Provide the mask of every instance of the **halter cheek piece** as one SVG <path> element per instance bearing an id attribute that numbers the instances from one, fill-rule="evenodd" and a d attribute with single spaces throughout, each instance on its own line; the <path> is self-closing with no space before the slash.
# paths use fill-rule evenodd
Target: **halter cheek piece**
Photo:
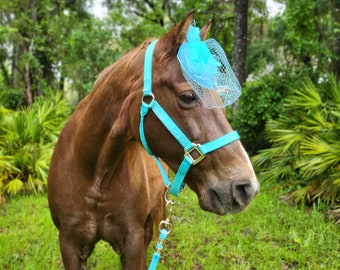
<path id="1" fill-rule="evenodd" d="M 164 183 L 170 190 L 170 194 L 177 196 L 184 186 L 184 179 L 191 166 L 197 164 L 203 160 L 206 154 L 216 150 L 237 140 L 240 138 L 237 132 L 233 131 L 205 144 L 196 144 L 190 141 L 177 125 L 155 99 L 155 98 L 152 92 L 152 61 L 153 53 L 157 40 L 155 40 L 147 47 L 144 64 L 144 82 L 142 102 L 140 110 L 140 121 L 139 130 L 141 141 L 145 149 L 155 160 L 163 177 Z M 151 108 L 153 112 L 174 137 L 180 143 L 184 150 L 184 158 L 175 176 L 173 183 L 171 183 L 167 175 L 157 156 L 154 155 L 148 146 L 144 132 L 144 119 Z M 195 159 L 192 154 L 194 151 L 200 155 Z"/>

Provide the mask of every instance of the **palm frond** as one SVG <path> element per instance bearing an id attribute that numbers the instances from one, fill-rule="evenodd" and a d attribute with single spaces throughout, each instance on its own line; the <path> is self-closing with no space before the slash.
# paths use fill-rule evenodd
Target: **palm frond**
<path id="1" fill-rule="evenodd" d="M 24 182 L 17 178 L 12 180 L 7 184 L 6 184 L 4 188 L 5 192 L 9 194 L 10 195 L 15 195 L 22 191 L 24 187 Z"/>
<path id="2" fill-rule="evenodd" d="M 47 173 L 51 155 L 58 136 L 70 112 L 70 108 L 61 97 L 61 94 L 52 95 L 48 98 L 38 98 L 36 102 L 29 108 L 24 108 L 18 111 L 8 111 L 0 110 L 0 145 L 1 149 L 0 154 L 0 197 L 5 193 L 14 194 L 21 192 L 32 192 L 36 193 L 45 190 L 47 179 Z M 23 187 L 19 186 L 23 182 Z"/>
<path id="3" fill-rule="evenodd" d="M 291 95 L 288 96 L 284 105 L 284 107 L 289 107 L 293 105 L 294 107 L 299 108 L 313 108 L 321 106 L 323 102 L 319 93 L 319 91 L 315 86 L 310 80 L 307 80 L 303 85 L 302 87 L 298 88 L 293 88 L 292 91 Z"/>
<path id="4" fill-rule="evenodd" d="M 281 152 L 285 152 L 289 150 L 296 149 L 304 138 L 305 136 L 306 135 L 299 130 L 289 129 L 272 129 L 271 132 L 272 136 L 271 141 L 274 145 L 281 148 Z"/>
<path id="5" fill-rule="evenodd" d="M 326 172 L 335 165 L 340 163 L 340 147 L 336 144 L 331 145 L 322 139 L 316 136 L 310 136 L 304 140 L 301 144 L 300 148 L 300 152 L 302 156 L 296 163 L 296 168 L 301 169 L 304 177 L 309 178 L 322 174 Z"/>
<path id="6" fill-rule="evenodd" d="M 340 172 L 340 94 L 339 82 L 332 78 L 322 86 L 314 85 L 309 79 L 302 87 L 291 90 L 290 95 L 284 100 L 284 111 L 278 119 L 268 121 L 266 128 L 266 135 L 272 143 L 272 148 L 263 150 L 256 156 L 252 158 L 256 170 L 265 176 L 264 181 L 270 180 L 292 186 L 293 190 L 283 198 L 294 203 L 312 203 L 321 200 L 330 205 L 340 203 L 340 190 L 339 186 Z"/>
<path id="7" fill-rule="evenodd" d="M 340 84 L 339 80 L 337 80 L 336 76 L 331 74 L 331 75 L 328 76 L 328 82 L 325 86 L 321 87 L 323 88 L 323 93 L 325 93 L 330 99 L 330 100 L 336 104 L 340 104 Z"/>

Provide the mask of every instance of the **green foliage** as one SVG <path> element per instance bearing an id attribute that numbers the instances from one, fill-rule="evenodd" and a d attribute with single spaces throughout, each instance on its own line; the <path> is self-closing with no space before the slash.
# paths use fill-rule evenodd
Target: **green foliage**
<path id="1" fill-rule="evenodd" d="M 276 183 L 287 189 L 288 193 L 284 198 L 295 204 L 302 204 L 323 203 L 330 205 L 340 205 L 340 144 L 340 84 L 333 76 L 329 76 L 325 82 L 319 85 L 308 80 L 299 88 L 292 88 L 290 94 L 285 100 L 282 114 L 275 120 L 268 121 L 266 128 L 266 134 L 273 147 L 261 151 L 258 155 L 253 158 L 254 164 L 259 170 L 261 175 L 267 182 Z"/>
<path id="2" fill-rule="evenodd" d="M 123 49 L 125 54 L 127 48 L 131 49 L 138 46 L 145 40 L 148 38 L 153 37 L 158 38 L 164 34 L 166 33 L 166 29 L 160 25 L 151 21 L 144 20 L 146 21 L 139 22 L 135 24 L 132 28 L 130 26 L 126 28 L 124 32 L 121 33 L 120 40 L 120 47 Z"/>
<path id="3" fill-rule="evenodd" d="M 153 37 L 158 38 L 166 32 L 166 28 L 172 27 L 171 18 L 167 17 L 167 12 L 170 7 L 165 5 L 162 7 L 161 1 L 154 1 L 152 5 L 148 2 L 127 0 L 128 1 L 116 0 L 110 2 L 109 10 L 110 8 L 108 25 L 117 29 L 113 33 L 116 40 L 117 47 L 121 54 L 125 53 L 129 50 L 140 45 L 145 39 Z M 166 5 L 172 5 L 171 0 Z M 168 14 L 170 15 L 170 10 Z"/>
<path id="4" fill-rule="evenodd" d="M 331 70 L 331 63 L 336 55 L 332 55 L 333 41 L 332 39 L 334 31 L 338 31 L 334 26 L 334 21 L 331 16 L 333 9 L 331 1 L 325 0 L 317 0 L 313 1 L 303 0 L 298 1 L 290 0 L 286 0 L 286 8 L 282 16 L 275 18 L 271 25 L 271 35 L 277 48 L 283 49 L 284 60 L 287 65 L 296 67 L 300 66 L 308 70 L 311 76 L 314 80 L 324 73 Z"/>
<path id="5" fill-rule="evenodd" d="M 190 10 L 195 10 L 195 18 L 197 25 L 201 28 L 211 19 L 211 27 L 209 31 L 209 36 L 217 40 L 223 47 L 226 52 L 227 56 L 231 59 L 232 52 L 233 36 L 234 4 L 231 2 L 219 0 L 195 1 L 189 0 L 183 0 L 181 5 L 175 11 L 175 16 L 177 21 L 180 21 L 186 14 Z"/>
<path id="6" fill-rule="evenodd" d="M 34 2 L 13 0 L 13 1 L 2 1 L 0 5 L 0 71 L 6 87 L 18 89 L 31 93 L 33 97 L 40 96 L 47 87 L 57 90 L 65 90 L 64 85 L 65 77 L 80 91 L 80 98 L 90 90 L 97 75 L 107 65 L 115 60 L 110 43 L 112 30 L 109 26 L 105 26 L 86 11 L 88 0 L 70 1 L 59 1 L 43 0 Z M 28 106 L 31 101 L 27 100 Z"/>
<path id="7" fill-rule="evenodd" d="M 277 118 L 280 114 L 282 110 L 283 99 L 287 94 L 289 85 L 291 85 L 294 78 L 280 70 L 276 70 L 273 72 L 265 75 L 254 81 L 248 81 L 242 91 L 242 93 L 232 117 L 230 118 L 232 126 L 240 133 L 242 140 L 247 150 L 252 154 L 256 153 L 260 149 L 266 148 L 270 145 L 269 141 L 264 137 L 264 129 L 265 125 L 268 120 Z"/>
<path id="8" fill-rule="evenodd" d="M 263 270 L 284 269 L 297 269 L 301 270 L 320 269 L 340 269 L 339 243 L 340 239 L 340 227 L 331 222 L 326 222 L 323 215 L 315 209 L 306 211 L 280 203 L 276 198 L 281 194 L 274 191 L 270 191 L 262 186 L 261 192 L 251 203 L 248 209 L 241 213 L 236 215 L 217 216 L 203 211 L 198 206 L 196 195 L 188 189 L 184 190 L 180 195 L 180 200 L 174 207 L 174 212 L 172 218 L 174 228 L 163 244 L 164 248 L 161 252 L 161 259 L 157 269 L 173 269 L 240 270 L 259 269 Z M 58 241 L 58 230 L 53 226 L 48 207 L 46 195 L 18 197 L 1 206 L 0 217 L 0 269 L 47 269 L 52 270 L 63 269 Z M 88 269 L 104 270 L 109 269 L 119 269 L 119 255 L 115 254 L 108 243 L 102 241 L 97 244 L 93 254 L 88 260 Z M 156 243 L 152 243 L 148 250 L 147 264 L 151 259 Z"/>
<path id="9" fill-rule="evenodd" d="M 150 2 L 127 0 L 113 0 L 108 4 L 110 12 L 110 25 L 117 29 L 115 35 L 120 48 L 124 51 L 137 46 L 147 38 L 154 37 L 159 37 L 176 24 L 181 21 L 190 10 L 195 10 L 195 19 L 197 26 L 202 27 L 211 19 L 212 23 L 210 30 L 210 35 L 221 43 L 225 48 L 228 55 L 231 55 L 232 43 L 233 11 L 233 4 L 220 0 L 198 1 L 156 1 Z"/>
<path id="10" fill-rule="evenodd" d="M 61 68 L 62 74 L 70 82 L 70 86 L 68 90 L 75 90 L 78 94 L 78 101 L 91 91 L 94 82 L 99 74 L 103 69 L 116 61 L 118 57 L 117 49 L 118 45 L 116 41 L 112 39 L 112 30 L 102 21 L 84 20 L 80 22 L 77 22 L 75 27 L 73 28 L 65 39 L 61 47 L 61 53 L 63 60 L 63 64 Z"/>
<path id="11" fill-rule="evenodd" d="M 58 93 L 55 97 L 51 94 L 49 98 L 40 98 L 30 108 L 23 108 L 18 111 L 11 111 L 1 106 L 0 115 L 0 199 L 3 199 L 6 194 L 13 195 L 23 192 L 32 192 L 37 193 L 44 190 L 46 185 L 48 168 L 52 152 L 59 133 L 66 119 L 70 112 L 69 108 Z"/>
<path id="12" fill-rule="evenodd" d="M 9 89 L 6 87 L 1 87 L 1 84 L 0 87 L 0 105 L 1 105 L 9 109 L 10 109 L 14 110 L 19 109 L 20 106 L 24 105 L 24 95 L 22 91 L 21 90 L 13 89 Z"/>
<path id="13" fill-rule="evenodd" d="M 255 41 L 248 45 L 247 52 L 247 57 L 246 66 L 247 74 L 252 74 L 252 76 L 256 76 L 264 70 L 269 67 L 274 65 L 276 61 L 276 58 L 274 54 L 271 49 L 272 47 L 272 42 L 268 41 L 256 42 Z"/>

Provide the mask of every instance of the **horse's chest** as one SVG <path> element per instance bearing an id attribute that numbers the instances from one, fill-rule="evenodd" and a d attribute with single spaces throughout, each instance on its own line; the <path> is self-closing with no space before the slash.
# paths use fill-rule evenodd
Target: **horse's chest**
<path id="1" fill-rule="evenodd" d="M 84 223 L 91 221 L 96 223 L 96 232 L 97 238 L 101 239 L 110 243 L 115 250 L 119 253 L 119 248 L 124 244 L 124 239 L 128 233 L 139 227 L 145 222 L 147 215 L 147 211 L 140 213 L 138 209 L 134 209 L 129 207 L 125 207 L 121 204 L 114 204 L 111 200 L 106 202 L 97 202 L 97 206 L 93 208 L 94 202 L 90 210 L 87 214 L 88 218 Z"/>
<path id="2" fill-rule="evenodd" d="M 85 199 L 86 203 L 86 210 L 91 220 L 96 220 L 98 232 L 100 235 L 106 238 L 110 235 L 120 235 L 124 233 L 123 230 L 129 226 L 139 224 L 143 224 L 150 210 L 149 207 L 149 202 L 145 200 L 145 197 L 137 193 L 129 194 L 129 192 L 122 192 L 117 189 L 110 189 L 102 192 L 98 190 L 95 192 L 92 191 L 88 193 Z"/>

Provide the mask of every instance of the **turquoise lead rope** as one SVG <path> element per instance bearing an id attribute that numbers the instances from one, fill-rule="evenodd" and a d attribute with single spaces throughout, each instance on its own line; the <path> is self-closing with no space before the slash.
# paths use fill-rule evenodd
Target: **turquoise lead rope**
<path id="1" fill-rule="evenodd" d="M 203 145 L 192 143 L 156 100 L 152 92 L 152 63 L 153 53 L 157 40 L 155 40 L 147 47 L 144 64 L 144 81 L 142 102 L 140 110 L 140 120 L 139 131 L 142 144 L 145 149 L 155 160 L 160 170 L 165 186 L 170 189 L 170 194 L 177 197 L 184 186 L 184 179 L 191 166 L 197 164 L 204 159 L 205 155 L 237 140 L 240 138 L 237 132 L 233 131 Z M 154 113 L 184 149 L 184 158 L 177 171 L 173 183 L 169 179 L 167 174 L 157 156 L 154 155 L 147 143 L 144 131 L 144 120 L 150 109 Z M 149 270 L 155 270 L 160 258 L 160 251 L 163 247 L 163 242 L 166 238 L 169 232 L 166 228 L 161 228 L 159 239 L 150 265 Z M 199 157 L 195 159 L 191 154 L 194 151 L 199 154 Z"/>

